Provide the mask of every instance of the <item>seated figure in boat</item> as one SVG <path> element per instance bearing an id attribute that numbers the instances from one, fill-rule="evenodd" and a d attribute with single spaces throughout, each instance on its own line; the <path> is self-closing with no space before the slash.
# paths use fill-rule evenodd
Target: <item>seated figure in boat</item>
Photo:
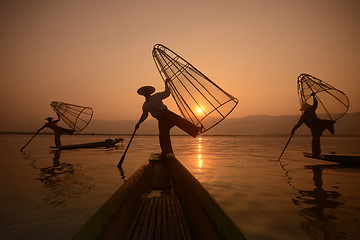
<path id="1" fill-rule="evenodd" d="M 61 146 L 61 142 L 60 137 L 62 134 L 67 134 L 71 135 L 76 131 L 71 129 L 66 129 L 57 125 L 57 124 L 60 120 L 60 118 L 59 114 L 57 114 L 58 118 L 57 120 L 52 120 L 55 118 L 49 117 L 45 119 L 45 120 L 49 121 L 43 125 L 43 126 L 39 131 L 47 127 L 53 130 L 55 135 L 55 143 L 56 147 L 60 147 Z"/>
<path id="2" fill-rule="evenodd" d="M 325 120 L 318 118 L 316 114 L 316 110 L 318 106 L 318 102 L 315 96 L 315 93 L 312 94 L 313 98 L 313 105 L 309 105 L 308 103 L 303 103 L 301 107 L 300 111 L 304 111 L 300 118 L 298 122 L 293 128 L 290 135 L 294 135 L 296 129 L 300 127 L 304 122 L 306 126 L 310 128 L 312 136 L 312 153 L 314 156 L 318 156 L 321 154 L 320 139 L 323 133 L 326 129 L 332 134 L 334 134 L 334 125 L 335 121 L 329 120 Z"/>
<path id="3" fill-rule="evenodd" d="M 173 153 L 170 136 L 170 129 L 174 126 L 176 126 L 195 138 L 200 132 L 201 128 L 196 126 L 190 122 L 178 115 L 169 110 L 162 100 L 170 96 L 170 90 L 168 84 L 168 80 L 165 83 L 165 91 L 152 94 L 155 92 L 155 88 L 152 86 L 144 86 L 138 89 L 137 93 L 145 97 L 145 101 L 142 107 L 143 112 L 138 122 L 135 127 L 135 129 L 138 129 L 141 123 L 147 118 L 149 113 L 158 120 L 159 135 L 159 139 L 162 152 L 162 155 L 174 154 Z"/>

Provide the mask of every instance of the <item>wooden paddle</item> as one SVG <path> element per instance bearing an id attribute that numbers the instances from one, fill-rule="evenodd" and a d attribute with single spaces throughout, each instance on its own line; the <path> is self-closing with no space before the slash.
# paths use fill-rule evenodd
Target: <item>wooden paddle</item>
<path id="1" fill-rule="evenodd" d="M 22 151 L 32 140 L 40 131 L 42 128 L 38 130 L 32 137 L 20 150 L 22 153 Z"/>
<path id="2" fill-rule="evenodd" d="M 123 162 L 125 158 L 125 156 L 131 143 L 134 136 L 137 130 L 137 128 L 135 128 L 135 129 L 127 146 L 117 166 L 119 168 L 121 168 Z"/>
<path id="3" fill-rule="evenodd" d="M 293 135 L 294 134 L 291 134 L 282 152 L 278 159 L 278 162 L 280 160 L 288 145 Z"/>

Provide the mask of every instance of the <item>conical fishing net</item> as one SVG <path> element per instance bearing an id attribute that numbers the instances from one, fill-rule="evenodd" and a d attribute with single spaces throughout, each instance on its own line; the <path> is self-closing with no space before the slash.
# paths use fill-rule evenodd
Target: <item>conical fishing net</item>
<path id="1" fill-rule="evenodd" d="M 349 108 L 349 100 L 346 94 L 327 83 L 319 79 L 308 74 L 302 74 L 298 76 L 297 85 L 298 94 L 300 102 L 300 105 L 305 102 L 311 105 L 313 104 L 313 99 L 311 95 L 313 92 L 318 101 L 318 107 L 316 111 L 319 117 L 325 119 L 332 120 L 336 120 L 340 118 L 345 115 Z"/>
<path id="2" fill-rule="evenodd" d="M 55 101 L 53 101 L 50 105 L 55 112 L 59 114 L 60 118 L 73 130 L 77 132 L 84 130 L 87 125 L 88 125 L 92 118 L 93 113 L 93 109 L 89 107 L 85 107 L 72 104 Z"/>
<path id="3" fill-rule="evenodd" d="M 163 80 L 165 81 L 169 79 L 169 85 L 170 91 L 183 117 L 198 126 L 202 127 L 202 133 L 210 129 L 216 125 L 231 113 L 238 103 L 238 99 L 227 93 L 188 62 L 184 59 L 168 48 L 160 44 L 156 44 L 153 49 L 152 54 L 158 70 Z"/>

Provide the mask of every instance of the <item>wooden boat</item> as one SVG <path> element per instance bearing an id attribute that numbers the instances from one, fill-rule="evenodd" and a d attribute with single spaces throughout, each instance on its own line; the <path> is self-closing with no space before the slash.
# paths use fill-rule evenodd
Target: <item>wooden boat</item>
<path id="1" fill-rule="evenodd" d="M 55 150 L 65 150 L 81 148 L 87 148 L 106 147 L 112 147 L 116 144 L 125 140 L 122 138 L 116 138 L 114 139 L 107 139 L 104 141 L 87 143 L 68 145 L 63 145 L 59 147 L 53 146 L 51 146 L 49 147 Z"/>
<path id="2" fill-rule="evenodd" d="M 149 161 L 134 173 L 80 230 L 73 239 L 197 239 L 246 239 L 239 229 L 192 174 L 174 157 L 161 158 L 160 154 L 151 154 Z"/>
<path id="3" fill-rule="evenodd" d="M 303 153 L 305 157 L 317 159 L 327 161 L 333 162 L 350 165 L 360 165 L 360 156 L 344 155 L 335 155 L 337 154 L 323 155 L 315 156 L 310 153 L 305 152 Z"/>

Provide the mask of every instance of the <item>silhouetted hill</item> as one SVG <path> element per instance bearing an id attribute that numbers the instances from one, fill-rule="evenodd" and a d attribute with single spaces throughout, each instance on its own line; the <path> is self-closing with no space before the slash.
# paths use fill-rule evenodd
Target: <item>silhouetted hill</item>
<path id="1" fill-rule="evenodd" d="M 209 134 L 221 134 L 232 135 L 236 134 L 247 135 L 289 135 L 294 125 L 298 122 L 300 115 L 285 115 L 279 116 L 257 115 L 253 115 L 242 118 L 225 119 L 222 124 L 220 124 L 213 129 L 209 130 Z M 347 114 L 338 121 L 335 125 L 335 135 L 360 135 L 360 112 L 357 113 L 351 113 Z M 296 132 L 296 134 L 310 134 L 310 130 L 303 124 Z M 326 130 L 324 134 L 329 134 Z"/>
<path id="2" fill-rule="evenodd" d="M 300 116 L 301 115 L 283 115 L 279 116 L 259 115 L 253 115 L 240 118 L 227 118 L 205 134 L 212 135 L 289 135 L 292 128 L 297 122 Z M 130 120 L 108 121 L 93 119 L 87 128 L 82 132 L 89 134 L 132 134 L 137 120 Z M 335 124 L 335 135 L 349 135 L 360 136 L 360 112 L 355 113 L 348 113 Z M 41 123 L 28 123 L 18 124 L 14 123 L 10 125 L 1 125 L 0 132 L 34 132 L 42 126 Z M 158 130 L 157 121 L 150 116 L 141 126 L 136 134 L 149 134 L 158 135 Z M 304 125 L 297 130 L 296 134 L 310 134 L 309 129 Z M 171 130 L 171 134 L 185 134 L 179 129 L 175 127 Z M 324 134 L 328 134 L 327 130 Z"/>
<path id="3" fill-rule="evenodd" d="M 229 118 L 224 120 L 219 124 L 207 132 L 206 134 L 213 135 L 289 135 L 292 128 L 297 122 L 299 119 L 300 115 L 283 115 L 279 116 L 259 115 L 252 115 L 241 118 Z M 109 121 L 93 120 L 87 128 L 85 132 L 90 133 L 108 133 L 131 134 L 137 121 Z M 335 124 L 335 135 L 356 135 L 360 136 L 360 112 L 355 113 L 348 113 Z M 141 126 L 138 131 L 138 134 L 158 134 L 157 121 L 149 117 Z M 297 130 L 296 134 L 310 134 L 309 129 L 304 125 Z M 175 126 L 171 131 L 172 134 L 182 134 L 184 133 Z M 326 130 L 325 134 L 328 134 Z"/>

